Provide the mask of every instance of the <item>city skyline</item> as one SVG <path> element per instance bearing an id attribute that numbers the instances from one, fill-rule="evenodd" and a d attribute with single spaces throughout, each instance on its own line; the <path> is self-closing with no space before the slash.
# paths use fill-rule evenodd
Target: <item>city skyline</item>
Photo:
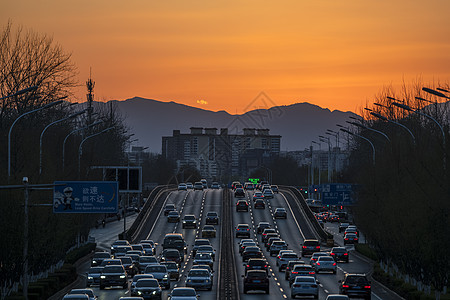
<path id="1" fill-rule="evenodd" d="M 426 2 L 405 0 L 368 2 L 354 1 L 288 1 L 273 3 L 222 1 L 207 2 L 203 1 L 140 2 L 135 0 L 126 2 L 86 1 L 40 1 L 22 0 L 3 2 L 0 15 L 4 21 L 2 27 L 10 20 L 14 29 L 19 27 L 52 37 L 66 52 L 72 54 L 72 61 L 78 68 L 77 80 L 80 86 L 74 90 L 75 101 L 82 102 L 86 100 L 86 88 L 84 84 L 91 72 L 95 83 L 95 101 L 124 100 L 137 96 L 167 102 L 171 101 L 214 111 L 224 110 L 232 114 L 242 113 L 261 107 L 261 103 L 249 106 L 262 91 L 270 98 L 271 106 L 307 102 L 332 110 L 357 112 L 387 85 L 399 90 L 402 84 L 418 81 L 431 85 L 448 84 L 450 77 L 450 19 L 446 16 L 450 8 L 450 1 L 436 0 Z"/>

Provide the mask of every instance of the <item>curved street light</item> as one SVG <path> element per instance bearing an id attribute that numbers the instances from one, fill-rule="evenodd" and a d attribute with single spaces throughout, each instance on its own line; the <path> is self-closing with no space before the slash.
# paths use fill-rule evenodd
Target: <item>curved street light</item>
<path id="1" fill-rule="evenodd" d="M 415 139 L 415 137 L 411 131 L 404 125 L 395 121 L 389 119 L 379 114 L 372 111 L 370 114 L 380 119 L 397 125 L 403 128 L 408 131 L 411 136 L 413 140 L 413 144 L 415 145 L 416 144 Z"/>
<path id="2" fill-rule="evenodd" d="M 313 141 L 312 142 L 313 144 L 317 144 L 319 147 L 318 163 L 319 178 L 318 183 L 320 186 L 321 182 L 321 165 L 320 163 L 321 159 L 320 161 L 321 147 L 321 143 L 320 143 Z"/>
<path id="3" fill-rule="evenodd" d="M 40 152 L 39 171 L 39 175 L 41 175 L 42 171 L 42 146 L 43 136 L 47 129 L 53 125 L 67 120 L 78 116 L 86 112 L 86 110 L 84 110 L 79 112 L 78 112 L 62 119 L 57 120 L 49 124 L 45 127 L 41 133 L 40 138 L 40 148 L 39 146 Z"/>
<path id="4" fill-rule="evenodd" d="M 340 128 L 340 130 L 354 136 L 356 136 L 366 141 L 371 145 L 373 153 L 372 158 L 373 165 L 375 165 L 375 148 L 372 142 L 368 139 L 362 136 L 351 132 L 343 128 Z"/>
<path id="5" fill-rule="evenodd" d="M 39 108 L 32 110 L 21 115 L 14 121 L 9 130 L 8 137 L 8 178 L 10 177 L 11 173 L 11 133 L 14 126 L 17 122 L 18 120 L 27 115 L 32 113 L 37 112 L 41 110 L 46 109 L 61 103 L 64 101 L 62 100 L 57 100 L 59 101 L 52 102 L 45 105 Z"/>
<path id="6" fill-rule="evenodd" d="M 378 130 L 376 130 L 372 128 L 366 126 L 359 123 L 354 122 L 346 121 L 348 123 L 355 126 L 371 131 L 378 133 L 382 135 L 386 138 L 388 142 L 391 142 L 388 136 L 384 133 Z"/>
<path id="7" fill-rule="evenodd" d="M 91 138 L 101 134 L 110 130 L 114 128 L 114 126 L 107 128 L 103 130 L 102 131 L 91 135 L 82 140 L 79 146 L 78 165 L 78 177 L 80 177 L 80 165 L 82 150 L 83 143 L 87 140 Z"/>
<path id="8" fill-rule="evenodd" d="M 441 92 L 435 90 L 430 88 L 423 87 L 422 90 L 430 94 L 434 95 L 438 97 L 449 99 L 450 99 L 450 97 L 447 96 Z"/>

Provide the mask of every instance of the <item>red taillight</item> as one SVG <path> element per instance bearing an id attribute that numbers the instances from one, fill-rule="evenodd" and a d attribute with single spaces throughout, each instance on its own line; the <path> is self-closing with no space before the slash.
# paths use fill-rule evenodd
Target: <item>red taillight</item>
<path id="1" fill-rule="evenodd" d="M 315 274 L 315 272 L 314 271 L 310 271 L 309 274 Z"/>
<path id="2" fill-rule="evenodd" d="M 331 256 L 332 254 L 332 256 L 336 254 L 334 253 L 330 253 Z"/>
<path id="3" fill-rule="evenodd" d="M 316 249 L 320 249 L 320 246 L 316 246 Z"/>
<path id="4" fill-rule="evenodd" d="M 249 265 L 247 265 L 247 268 L 251 266 Z"/>
<path id="5" fill-rule="evenodd" d="M 370 289 L 372 287 L 370 286 L 364 286 L 365 289 Z"/>
<path id="6" fill-rule="evenodd" d="M 348 254 L 349 253 L 344 253 L 344 256 L 347 256 Z"/>
<path id="7" fill-rule="evenodd" d="M 348 240 L 348 238 L 345 238 L 345 240 Z"/>
<path id="8" fill-rule="evenodd" d="M 264 265 L 264 268 L 267 268 L 267 265 Z"/>
<path id="9" fill-rule="evenodd" d="M 249 231 L 249 229 L 245 229 L 248 231 Z"/>
<path id="10" fill-rule="evenodd" d="M 301 248 L 305 249 L 308 247 L 304 246 Z"/>
<path id="11" fill-rule="evenodd" d="M 290 272 L 293 274 L 298 274 L 298 272 L 294 271 Z"/>
<path id="12" fill-rule="evenodd" d="M 336 266 L 336 263 L 333 263 L 333 266 Z"/>
<path id="13" fill-rule="evenodd" d="M 343 288 L 349 288 L 349 285 L 342 285 Z"/>

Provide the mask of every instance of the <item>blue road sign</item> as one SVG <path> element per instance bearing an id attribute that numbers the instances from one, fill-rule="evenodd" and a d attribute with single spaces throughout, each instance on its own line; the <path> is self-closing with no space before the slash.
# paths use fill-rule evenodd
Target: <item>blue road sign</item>
<path id="1" fill-rule="evenodd" d="M 114 181 L 56 181 L 54 186 L 53 209 L 53 213 L 118 213 L 118 182 Z"/>

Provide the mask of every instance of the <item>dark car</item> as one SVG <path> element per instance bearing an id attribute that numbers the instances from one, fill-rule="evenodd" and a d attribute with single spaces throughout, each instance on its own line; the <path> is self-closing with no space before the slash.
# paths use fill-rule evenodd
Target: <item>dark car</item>
<path id="1" fill-rule="evenodd" d="M 336 262 L 340 261 L 349 262 L 349 254 L 348 250 L 344 247 L 333 247 L 330 252 L 330 254 Z"/>
<path id="2" fill-rule="evenodd" d="M 106 252 L 95 252 L 91 262 L 91 267 L 100 266 L 104 259 L 110 259 L 111 257 L 110 253 Z"/>
<path id="3" fill-rule="evenodd" d="M 368 280 L 364 274 L 351 274 L 349 273 L 345 275 L 344 279 L 339 281 L 340 285 L 339 288 L 340 294 L 348 295 L 350 297 L 356 297 L 368 299 L 371 299 L 371 284 Z"/>
<path id="4" fill-rule="evenodd" d="M 168 213 L 167 220 L 170 223 L 178 223 L 180 220 L 180 216 L 178 212 L 176 211 L 171 211 Z"/>
<path id="5" fill-rule="evenodd" d="M 306 239 L 303 244 L 302 247 L 302 256 L 309 255 L 311 255 L 316 252 L 320 252 L 320 244 L 318 240 L 310 239 Z"/>
<path id="6" fill-rule="evenodd" d="M 219 224 L 219 220 L 218 213 L 214 211 L 210 212 L 207 212 L 205 221 L 207 225 L 212 224 Z"/>
<path id="7" fill-rule="evenodd" d="M 304 264 L 304 261 L 296 260 L 292 260 L 287 263 L 285 270 L 285 279 L 288 280 L 289 280 L 291 272 L 294 266 L 295 265 L 300 264 Z"/>
<path id="8" fill-rule="evenodd" d="M 267 228 L 263 230 L 261 237 L 261 240 L 264 244 L 267 240 L 267 235 L 270 233 L 277 233 L 276 229 L 272 228 Z"/>
<path id="9" fill-rule="evenodd" d="M 164 249 L 161 253 L 160 258 L 160 262 L 167 262 L 171 261 L 177 263 L 180 267 L 182 260 L 182 256 L 178 250 L 176 249 Z"/>
<path id="10" fill-rule="evenodd" d="M 165 207 L 164 211 L 164 215 L 166 216 L 168 215 L 170 211 L 175 211 L 176 209 L 175 204 L 166 204 Z"/>
<path id="11" fill-rule="evenodd" d="M 202 229 L 201 234 L 202 238 L 210 238 L 208 237 L 215 238 L 216 236 L 216 230 L 213 225 L 205 225 Z"/>
<path id="12" fill-rule="evenodd" d="M 164 238 L 162 245 L 163 249 L 169 249 L 173 248 L 178 250 L 182 256 L 182 260 L 183 258 L 185 253 L 187 253 L 187 248 L 184 239 L 183 235 L 179 233 L 167 233 Z"/>
<path id="13" fill-rule="evenodd" d="M 132 277 L 138 273 L 139 273 L 139 269 L 137 265 L 133 262 L 132 258 L 128 256 L 122 256 L 118 258 L 121 260 L 122 264 L 126 271 L 128 275 Z"/>
<path id="14" fill-rule="evenodd" d="M 268 272 L 268 265 L 267 261 L 261 258 L 249 258 L 249 260 L 244 265 L 245 269 L 244 273 L 245 273 L 250 270 L 262 270 L 266 271 L 267 274 Z"/>
<path id="15" fill-rule="evenodd" d="M 235 234 L 236 238 L 239 237 L 245 237 L 249 238 L 250 236 L 250 226 L 247 224 L 238 224 L 235 229 Z"/>
<path id="16" fill-rule="evenodd" d="M 195 182 L 194 185 L 194 190 L 203 190 L 204 186 L 202 182 Z"/>
<path id="17" fill-rule="evenodd" d="M 269 280 L 270 276 L 268 275 L 266 271 L 262 270 L 248 270 L 245 275 L 242 275 L 243 279 L 243 291 L 245 295 L 250 290 L 262 290 L 266 292 L 266 294 L 269 294 Z"/>
<path id="18" fill-rule="evenodd" d="M 256 199 L 258 200 L 255 200 L 254 205 L 255 210 L 256 208 L 260 208 L 265 209 L 265 204 L 264 200 L 260 199 Z"/>
<path id="19" fill-rule="evenodd" d="M 273 193 L 279 193 L 279 189 L 277 185 L 271 185 L 271 190 L 272 188 Z"/>
<path id="20" fill-rule="evenodd" d="M 183 219 L 182 228 L 192 228 L 196 229 L 197 227 L 197 220 L 195 216 L 196 215 L 185 215 L 185 217 Z"/>
<path id="21" fill-rule="evenodd" d="M 161 265 L 166 265 L 170 280 L 174 280 L 178 281 L 180 276 L 179 272 L 179 268 L 177 263 L 172 261 L 164 261 L 166 262 L 161 262 Z"/>
<path id="22" fill-rule="evenodd" d="M 287 213 L 285 208 L 276 208 L 274 212 L 274 215 L 273 215 L 275 219 L 279 218 L 286 219 L 287 217 Z"/>
<path id="23" fill-rule="evenodd" d="M 237 212 L 242 211 L 248 212 L 248 202 L 245 200 L 239 200 L 236 205 L 236 210 Z"/>
<path id="24" fill-rule="evenodd" d="M 260 248 L 256 246 L 246 246 L 242 254 L 242 258 L 243 262 L 245 262 L 249 260 L 251 258 L 262 258 L 263 256 L 262 252 Z"/>
<path id="25" fill-rule="evenodd" d="M 91 267 L 88 271 L 86 275 L 86 286 L 89 287 L 92 285 L 98 285 L 100 281 L 100 277 L 103 270 L 103 267 L 97 266 L 95 267 Z"/>
<path id="26" fill-rule="evenodd" d="M 132 296 L 137 296 L 141 297 L 145 299 L 158 299 L 158 300 L 162 299 L 161 294 L 162 293 L 158 280 L 153 278 L 154 279 L 141 279 L 137 281 Z"/>
<path id="27" fill-rule="evenodd" d="M 358 243 L 358 236 L 356 234 L 352 233 L 346 233 L 344 237 L 344 245 L 349 244 L 354 244 Z"/>
<path id="28" fill-rule="evenodd" d="M 234 197 L 245 197 L 245 192 L 243 188 L 236 188 L 234 193 Z"/>
<path id="29" fill-rule="evenodd" d="M 197 249 L 201 246 L 204 245 L 211 245 L 211 242 L 207 239 L 195 239 L 193 247 L 193 256 L 197 255 L 196 254 Z"/>
<path id="30" fill-rule="evenodd" d="M 267 228 L 271 228 L 271 226 L 269 222 L 262 221 L 258 223 L 256 232 L 258 233 L 256 234 L 262 234 L 263 231 Z"/>
<path id="31" fill-rule="evenodd" d="M 103 268 L 103 269 L 102 273 L 100 277 L 100 289 L 102 290 L 106 288 L 104 287 L 120 286 L 124 289 L 127 289 L 128 287 L 127 273 L 122 265 L 108 265 Z"/>

